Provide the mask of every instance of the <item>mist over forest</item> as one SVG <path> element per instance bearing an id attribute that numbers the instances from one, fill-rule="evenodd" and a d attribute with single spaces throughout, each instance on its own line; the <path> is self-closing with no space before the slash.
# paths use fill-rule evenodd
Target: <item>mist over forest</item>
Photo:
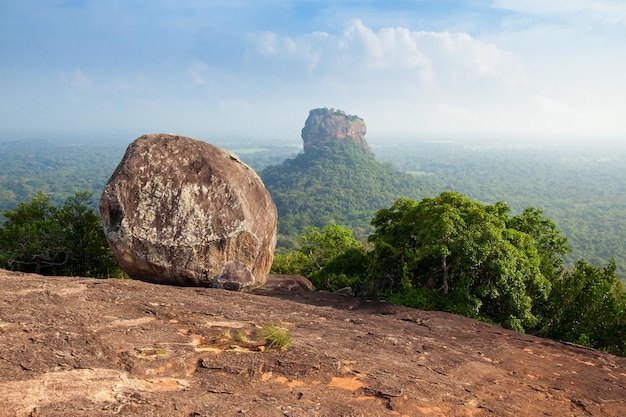
<path id="1" fill-rule="evenodd" d="M 394 139 L 382 140 L 374 138 L 369 142 L 377 160 L 390 163 L 396 168 L 429 182 L 434 187 L 433 192 L 455 191 L 486 204 L 505 201 L 515 214 L 530 206 L 544 211 L 544 215 L 552 220 L 568 239 L 572 250 L 567 260 L 571 264 L 582 257 L 595 265 L 604 265 L 614 257 L 620 278 L 626 277 L 626 181 L 626 145 L 616 141 L 538 141 L 418 140 Z M 115 140 L 109 142 L 71 139 L 50 141 L 35 139 L 15 141 L 7 140 L 0 141 L 0 210 L 12 209 L 20 202 L 29 201 L 40 190 L 47 194 L 53 203 L 59 204 L 75 192 L 85 190 L 92 192 L 95 206 L 106 182 L 121 158 L 129 141 Z M 258 172 L 296 156 L 302 149 L 301 141 L 283 139 L 259 141 L 241 138 L 222 140 L 210 138 L 205 140 L 234 152 Z"/>

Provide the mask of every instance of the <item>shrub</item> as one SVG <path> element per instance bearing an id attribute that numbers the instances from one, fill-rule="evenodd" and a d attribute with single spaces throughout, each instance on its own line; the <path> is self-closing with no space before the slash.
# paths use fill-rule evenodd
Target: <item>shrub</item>
<path id="1" fill-rule="evenodd" d="M 262 326 L 260 333 L 261 337 L 265 340 L 266 344 L 265 345 L 269 348 L 279 348 L 285 350 L 291 346 L 291 340 L 288 329 L 282 325 L 278 324 L 266 324 Z"/>

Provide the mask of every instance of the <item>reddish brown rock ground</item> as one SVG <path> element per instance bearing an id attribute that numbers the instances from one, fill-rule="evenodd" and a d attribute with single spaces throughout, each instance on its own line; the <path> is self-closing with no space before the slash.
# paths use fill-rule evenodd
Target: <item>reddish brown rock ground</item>
<path id="1" fill-rule="evenodd" d="M 17 274 L 0 270 L 0 416 L 13 416 L 467 416 L 626 416 L 626 360 L 596 351 L 513 332 L 465 318 L 437 312 L 426 312 L 330 294 L 264 290 L 246 294 L 211 289 L 162 286 L 136 281 L 51 277 Z M 259 349 L 258 325 L 280 322 L 290 329 L 293 346 L 285 351 Z"/>

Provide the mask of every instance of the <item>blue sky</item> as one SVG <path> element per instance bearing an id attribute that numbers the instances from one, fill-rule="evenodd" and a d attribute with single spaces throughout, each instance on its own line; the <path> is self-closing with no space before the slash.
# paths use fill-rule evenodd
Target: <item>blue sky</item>
<path id="1" fill-rule="evenodd" d="M 333 107 L 365 118 L 370 142 L 399 138 L 557 139 L 604 138 L 626 139 L 626 0 L 408 0 L 402 1 L 346 0 L 0 0 L 0 139 L 39 137 L 54 139 L 62 136 L 132 138 L 148 132 L 171 132 L 200 138 L 297 140 L 310 108 Z"/>

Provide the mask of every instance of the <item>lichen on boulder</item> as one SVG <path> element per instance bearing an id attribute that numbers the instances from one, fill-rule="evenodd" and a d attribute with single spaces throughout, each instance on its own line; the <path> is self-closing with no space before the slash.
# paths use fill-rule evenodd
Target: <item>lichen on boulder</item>
<path id="1" fill-rule="evenodd" d="M 169 134 L 149 134 L 138 138 L 131 144 L 104 189 L 100 203 L 100 211 L 106 236 L 115 256 L 123 270 L 135 279 L 162 284 L 217 287 L 240 291 L 245 291 L 264 285 L 271 266 L 276 242 L 277 207 L 257 174 L 233 154 L 211 144 L 186 137 Z"/>

